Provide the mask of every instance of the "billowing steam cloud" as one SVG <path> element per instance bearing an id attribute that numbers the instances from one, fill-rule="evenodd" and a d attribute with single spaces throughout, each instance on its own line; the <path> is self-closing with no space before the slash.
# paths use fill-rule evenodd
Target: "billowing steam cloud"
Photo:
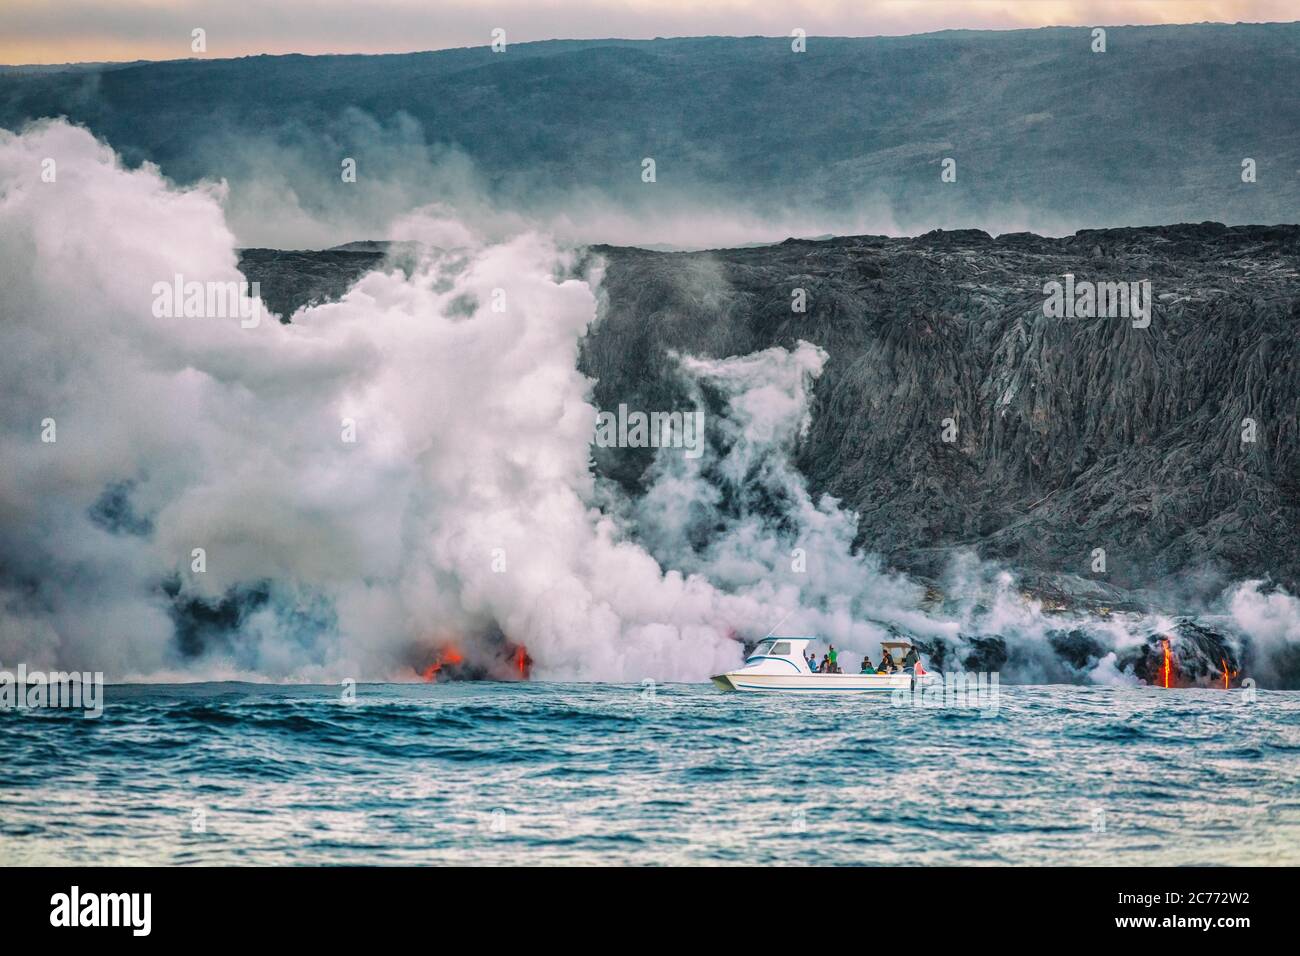
<path id="1" fill-rule="evenodd" d="M 539 678 L 697 680 L 741 662 L 743 641 L 769 633 L 815 633 L 860 652 L 900 628 L 963 660 L 997 634 L 1007 669 L 1027 679 L 1134 680 L 1115 658 L 1158 624 L 1085 623 L 1093 652 L 1066 668 L 1041 610 L 1019 598 L 1012 576 L 975 562 L 952 571 L 967 604 L 941 616 L 922 612 L 923 589 L 851 550 L 855 522 L 832 499 L 813 500 L 790 459 L 809 417 L 809 390 L 828 356 L 812 345 L 717 361 L 677 357 L 686 392 L 709 415 L 703 456 L 661 448 L 645 495 L 633 499 L 593 475 L 591 382 L 577 371 L 578 348 L 598 312 L 599 273 L 541 234 L 525 231 L 489 244 L 460 222 L 409 216 L 401 227 L 429 250 L 366 276 L 339 302 L 305 310 L 290 323 L 158 316 L 153 288 L 174 278 L 219 283 L 242 281 L 219 187 L 175 189 L 150 166 L 129 171 L 86 132 L 55 121 L 0 140 L 0 662 L 109 672 L 112 677 L 253 676 L 273 679 L 412 678 L 452 645 L 484 674 L 507 674 L 526 654 Z M 1239 626 L 1260 629 L 1275 656 L 1300 642 L 1295 599 L 1248 584 L 1236 592 L 1228 611 Z M 41 178 L 48 158 L 57 162 L 54 182 Z"/>
<path id="2" fill-rule="evenodd" d="M 636 535 L 662 563 L 707 577 L 724 590 L 761 596 L 765 604 L 786 609 L 780 634 L 818 634 L 842 647 L 871 648 L 888 635 L 884 621 L 929 631 L 936 625 L 915 609 L 924 593 L 917 585 L 882 570 L 876 557 L 851 553 L 856 521 L 829 496 L 815 503 L 790 459 L 809 423 L 810 389 L 828 357 L 823 350 L 803 342 L 792 353 L 777 347 L 753 355 L 717 361 L 680 357 L 681 370 L 698 406 L 717 406 L 726 413 L 711 420 L 709 451 L 699 459 L 660 453 L 649 488 L 633 508 Z"/>
<path id="3" fill-rule="evenodd" d="M 191 669 L 281 677 L 390 677 L 407 667 L 411 645 L 466 639 L 493 626 L 526 642 L 539 673 L 589 678 L 697 677 L 740 659 L 729 628 L 756 624 L 705 581 L 667 573 L 593 509 L 588 453 L 595 413 L 576 365 L 577 344 L 596 312 L 590 284 L 570 277 L 566 255 L 538 236 L 428 256 L 411 271 L 369 274 L 346 298 L 283 325 L 269 319 L 250 329 L 235 319 L 154 317 L 151 290 L 159 280 L 239 281 L 233 245 L 213 190 L 174 191 L 150 168 L 127 172 L 84 132 L 55 122 L 2 140 L 4 307 L 3 656 L 126 674 Z M 214 646 L 177 646 L 175 607 L 188 600 L 207 620 L 236 615 L 237 635 Z M 57 182 L 41 182 L 42 157 L 57 158 Z M 53 419 L 56 441 L 42 442 L 42 422 Z M 205 551 L 206 571 L 192 571 L 195 548 Z M 355 423 L 356 442 L 344 441 L 346 419 Z"/>

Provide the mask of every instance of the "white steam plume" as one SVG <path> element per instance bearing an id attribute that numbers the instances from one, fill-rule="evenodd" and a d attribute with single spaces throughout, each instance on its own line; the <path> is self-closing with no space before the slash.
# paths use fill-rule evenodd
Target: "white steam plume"
<path id="1" fill-rule="evenodd" d="M 340 302 L 301 313 L 293 324 L 241 328 L 237 319 L 157 318 L 151 312 L 152 286 L 177 274 L 200 281 L 240 281 L 233 244 L 213 189 L 174 190 L 151 168 L 123 171 L 109 148 L 63 123 L 46 123 L 0 141 L 4 321 L 0 373 L 5 383 L 0 490 L 4 595 L 0 659 L 131 674 L 257 674 L 274 678 L 387 677 L 408 673 L 411 645 L 470 637 L 493 624 L 528 647 L 540 677 L 698 679 L 740 661 L 734 629 L 767 626 L 772 608 L 721 593 L 701 578 L 666 572 L 592 506 L 590 382 L 576 371 L 577 345 L 596 312 L 592 288 L 578 279 L 556 280 L 570 266 L 566 254 L 538 235 L 426 257 L 409 277 L 400 271 L 370 273 Z M 215 607 L 232 592 L 270 592 L 239 621 L 237 640 L 179 652 L 165 580 L 179 581 L 179 598 Z M 57 182 L 40 181 L 45 156 L 58 157 Z M 192 548 L 207 551 L 206 573 L 190 571 Z M 117 488 L 116 521 L 105 523 L 102 504 Z M 356 420 L 357 442 L 342 441 L 342 420 Z M 51 417 L 58 440 L 43 444 L 40 423 Z M 489 307 L 503 289 L 505 311 Z"/>

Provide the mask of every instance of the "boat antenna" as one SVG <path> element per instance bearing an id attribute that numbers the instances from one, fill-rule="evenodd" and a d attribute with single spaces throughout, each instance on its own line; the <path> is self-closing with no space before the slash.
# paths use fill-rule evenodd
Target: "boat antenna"
<path id="1" fill-rule="evenodd" d="M 769 637 L 773 636 L 774 632 L 783 625 L 788 618 L 793 612 L 795 610 L 791 608 L 791 611 L 787 612 L 779 622 L 759 640 L 764 640 Z"/>

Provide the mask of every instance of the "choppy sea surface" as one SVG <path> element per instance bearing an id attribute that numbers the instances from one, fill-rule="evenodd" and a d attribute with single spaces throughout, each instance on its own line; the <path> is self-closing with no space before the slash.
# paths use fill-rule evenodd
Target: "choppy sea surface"
<path id="1" fill-rule="evenodd" d="M 0 864 L 771 864 L 1300 864 L 1300 693 L 1067 687 L 1002 687 L 996 710 L 898 708 L 886 697 L 800 697 L 721 693 L 705 685 L 628 686 L 527 683 L 358 686 L 353 703 L 342 701 L 340 687 L 219 684 L 108 686 L 102 718 L 64 711 L 0 711 Z"/>

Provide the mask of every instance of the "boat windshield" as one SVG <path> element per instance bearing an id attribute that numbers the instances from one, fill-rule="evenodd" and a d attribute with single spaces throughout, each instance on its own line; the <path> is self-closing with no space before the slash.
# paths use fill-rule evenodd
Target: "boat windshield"
<path id="1" fill-rule="evenodd" d="M 793 643 L 789 640 L 765 639 L 755 646 L 746 659 L 751 660 L 756 658 L 770 656 L 788 658 L 795 654 Z"/>
<path id="2" fill-rule="evenodd" d="M 790 641 L 764 640 L 753 649 L 749 656 L 751 658 L 761 656 L 774 656 L 789 657 L 792 652 L 792 645 Z"/>

